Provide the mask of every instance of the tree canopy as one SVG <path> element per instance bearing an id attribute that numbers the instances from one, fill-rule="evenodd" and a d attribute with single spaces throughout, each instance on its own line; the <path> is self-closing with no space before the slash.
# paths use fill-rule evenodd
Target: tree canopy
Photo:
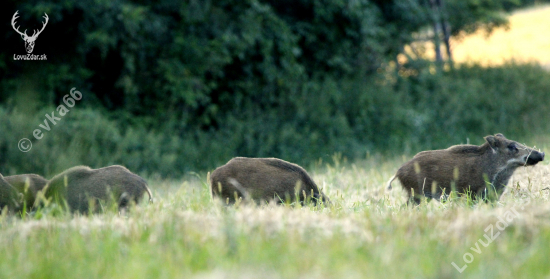
<path id="1" fill-rule="evenodd" d="M 518 0 L 391 0 L 215 0 L 104 1 L 94 0 L 72 1 L 10 1 L 3 3 L 1 28 L 4 38 L 0 53 L 0 104 L 9 111 L 16 107 L 20 111 L 34 112 L 40 108 L 59 105 L 70 88 L 76 87 L 85 94 L 82 105 L 103 113 L 119 128 L 122 137 L 133 129 L 159 135 L 158 142 L 186 142 L 197 146 L 213 141 L 225 143 L 227 150 L 221 155 L 288 156 L 315 156 L 328 150 L 347 152 L 354 149 L 361 153 L 384 142 L 389 144 L 402 138 L 411 127 L 410 110 L 400 104 L 416 99 L 415 82 L 426 85 L 422 70 L 413 65 L 399 65 L 414 68 L 414 75 L 406 82 L 389 67 L 404 47 L 416 39 L 415 34 L 431 34 L 431 40 L 441 36 L 431 28 L 441 22 L 453 36 L 482 29 L 489 31 L 507 24 L 504 12 L 524 3 Z M 46 61 L 15 61 L 12 55 L 25 53 L 21 39 L 9 22 L 16 10 L 20 16 L 16 22 L 22 29 L 41 28 L 44 13 L 48 14 L 49 22 L 37 39 L 33 54 L 47 54 Z M 376 134 L 369 133 L 369 129 L 378 129 Z M 130 147 L 128 152 L 141 149 Z"/>

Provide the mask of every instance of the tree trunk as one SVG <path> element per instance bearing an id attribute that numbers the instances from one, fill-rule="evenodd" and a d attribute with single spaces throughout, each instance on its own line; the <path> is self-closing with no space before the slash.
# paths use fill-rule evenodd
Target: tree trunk
<path id="1" fill-rule="evenodd" d="M 448 62 L 452 65 L 453 60 L 452 55 L 452 53 L 450 45 L 450 27 L 448 23 L 448 15 L 446 9 L 445 10 L 444 0 L 436 0 L 437 5 L 439 6 L 439 10 L 441 14 L 441 21 L 442 29 L 444 37 L 444 43 L 446 47 L 447 56 Z"/>
<path id="2" fill-rule="evenodd" d="M 440 35 L 441 32 L 440 19 L 438 8 L 436 2 L 436 0 L 430 0 L 429 3 L 430 3 L 430 7 L 432 11 L 433 28 L 434 32 L 434 47 L 436 63 L 440 65 L 441 65 L 443 61 L 441 53 L 440 44 L 441 44 Z"/>

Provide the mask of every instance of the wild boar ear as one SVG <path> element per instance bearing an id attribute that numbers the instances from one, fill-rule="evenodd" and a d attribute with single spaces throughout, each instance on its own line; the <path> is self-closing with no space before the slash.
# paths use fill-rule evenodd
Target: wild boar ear
<path id="1" fill-rule="evenodd" d="M 498 133 L 494 136 L 499 137 L 505 138 L 505 136 L 503 135 L 504 134 Z"/>
<path id="2" fill-rule="evenodd" d="M 498 140 L 494 137 L 496 136 L 486 136 L 484 139 L 488 142 L 491 147 L 496 148 L 498 147 Z"/>

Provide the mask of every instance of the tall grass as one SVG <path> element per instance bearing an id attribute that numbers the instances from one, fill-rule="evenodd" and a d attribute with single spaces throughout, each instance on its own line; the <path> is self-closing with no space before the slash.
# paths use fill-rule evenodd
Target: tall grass
<path id="1" fill-rule="evenodd" d="M 432 202 L 412 208 L 405 205 L 406 193 L 396 184 L 391 192 L 385 191 L 385 183 L 405 158 L 387 159 L 376 156 L 352 163 L 337 155 L 315 163 L 309 168 L 314 179 L 334 203 L 327 207 L 302 206 L 247 205 L 224 207 L 212 201 L 207 187 L 205 174 L 190 175 L 182 181 L 149 180 L 156 200 L 154 204 L 143 204 L 122 215 L 112 212 L 89 216 L 53 215 L 45 211 L 42 216 L 32 215 L 21 218 L 3 215 L 0 220 L 0 278 L 282 278 L 518 278 L 546 278 L 550 273 L 547 263 L 550 240 L 549 206 L 550 166 L 546 161 L 537 166 L 518 170 L 511 180 L 510 187 L 497 204 L 470 204 L 460 198 L 444 203 Z M 519 214 L 488 247 L 480 246 L 479 254 L 471 250 L 479 239 L 484 240 L 486 226 L 493 225 L 514 206 Z M 471 252 L 473 260 L 461 274 L 450 263 L 454 262 L 461 268 L 464 264 L 463 255 Z M 520 210 L 521 202 L 527 193 L 534 199 Z"/>

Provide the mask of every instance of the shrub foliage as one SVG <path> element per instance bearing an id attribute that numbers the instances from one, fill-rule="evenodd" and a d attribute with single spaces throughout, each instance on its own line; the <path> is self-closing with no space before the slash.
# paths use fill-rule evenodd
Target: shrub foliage
<path id="1" fill-rule="evenodd" d="M 125 165 L 135 171 L 177 176 L 186 171 L 212 168 L 234 156 L 273 156 L 303 163 L 339 152 L 348 157 L 363 157 L 368 152 L 400 153 L 447 146 L 471 138 L 473 142 L 490 133 L 501 132 L 516 136 L 549 130 L 545 120 L 550 84 L 549 74 L 536 65 L 508 65 L 487 69 L 476 65 L 459 65 L 446 72 L 426 60 L 395 66 L 395 57 L 414 37 L 432 24 L 433 15 L 428 1 L 414 0 L 376 1 L 309 0 L 287 1 L 254 0 L 184 1 L 85 1 L 7 1 L 1 13 L 6 20 L 19 10 L 21 30 L 41 27 L 40 19 L 45 11 L 49 16 L 49 23 L 38 39 L 33 54 L 47 54 L 47 61 L 16 61 L 12 54 L 24 54 L 23 42 L 7 21 L 0 25 L 5 43 L 0 48 L 0 169 L 1 173 L 31 172 L 51 174 L 76 164 L 84 164 L 97 167 L 116 163 Z M 489 30 L 507 23 L 500 12 L 525 3 L 518 1 L 445 1 L 453 35 L 483 29 Z M 73 86 L 85 95 L 41 140 L 34 139 L 32 133 L 61 102 Z M 33 150 L 21 153 L 16 146 L 20 138 L 33 138 Z"/>

